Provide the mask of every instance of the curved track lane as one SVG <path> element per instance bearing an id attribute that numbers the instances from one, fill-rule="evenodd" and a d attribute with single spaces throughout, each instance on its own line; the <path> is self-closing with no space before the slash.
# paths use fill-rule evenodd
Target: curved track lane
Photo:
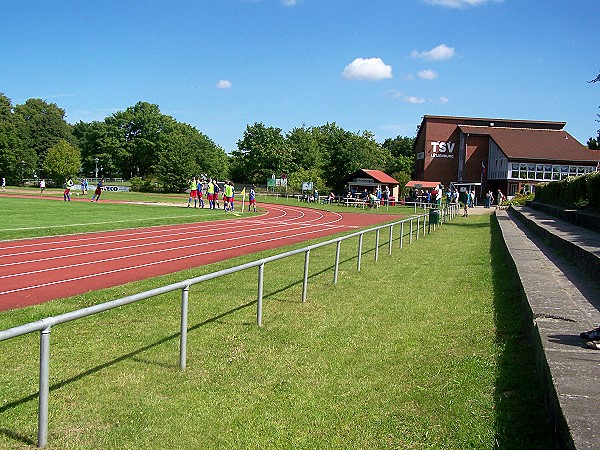
<path id="1" fill-rule="evenodd" d="M 360 227 L 368 226 L 394 219 L 399 216 L 347 213 L 343 214 L 300 207 L 272 205 L 264 205 L 265 214 L 241 219 L 115 231 L 1 242 L 0 247 L 0 311 L 22 307 L 55 299 L 84 293 L 212 263 L 247 254 L 292 244 Z"/>

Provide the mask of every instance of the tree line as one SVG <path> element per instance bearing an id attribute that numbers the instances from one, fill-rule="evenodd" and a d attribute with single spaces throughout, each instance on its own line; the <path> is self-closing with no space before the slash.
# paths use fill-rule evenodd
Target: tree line
<path id="1" fill-rule="evenodd" d="M 265 184 L 268 177 L 286 177 L 290 189 L 299 189 L 303 181 L 312 181 L 317 189 L 341 192 L 344 186 L 343 178 L 361 168 L 382 170 L 404 184 L 409 180 L 414 167 L 413 138 L 399 136 L 378 144 L 370 131 L 350 132 L 333 123 L 312 127 L 302 126 L 285 133 L 279 128 L 257 123 L 247 126 L 235 150 L 229 154 L 196 128 L 162 113 L 158 105 L 142 102 L 110 115 L 102 121 L 80 122 L 72 125 L 66 122 L 65 110 L 55 104 L 39 99 L 27 99 L 24 104 L 14 105 L 4 93 L 0 93 L 0 176 L 5 177 L 8 184 L 19 184 L 22 180 L 36 178 L 52 179 L 59 186 L 67 177 L 118 177 L 135 181 L 136 186 L 167 192 L 182 192 L 192 176 L 205 176 L 221 180 L 231 179 L 239 183 Z"/>

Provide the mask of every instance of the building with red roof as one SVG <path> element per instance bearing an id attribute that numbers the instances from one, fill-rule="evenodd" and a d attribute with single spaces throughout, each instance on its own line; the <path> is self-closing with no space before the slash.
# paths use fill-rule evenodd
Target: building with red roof
<path id="1" fill-rule="evenodd" d="M 565 122 L 535 121 L 425 115 L 419 128 L 414 147 L 416 158 L 416 175 L 418 180 L 429 181 L 441 180 L 444 185 L 471 186 L 477 188 L 477 194 L 481 199 L 489 189 L 494 192 L 499 189 L 507 195 L 515 195 L 527 185 L 533 191 L 537 183 L 551 181 L 596 171 L 600 160 L 600 151 L 588 149 L 564 130 Z"/>
<path id="2" fill-rule="evenodd" d="M 370 192 L 374 189 L 378 188 L 383 189 L 388 185 L 393 197 L 398 198 L 399 190 L 399 182 L 390 176 L 383 172 L 378 170 L 364 169 L 359 169 L 359 170 L 347 176 L 344 180 L 348 187 L 348 189 L 354 192 L 362 192 L 365 188 Z"/>

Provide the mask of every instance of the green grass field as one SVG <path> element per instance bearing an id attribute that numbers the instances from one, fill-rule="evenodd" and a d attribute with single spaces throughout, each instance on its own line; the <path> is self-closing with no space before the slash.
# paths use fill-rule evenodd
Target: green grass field
<path id="1" fill-rule="evenodd" d="M 297 256 L 266 266 L 263 328 L 256 327 L 256 270 L 252 270 L 191 287 L 187 370 L 178 370 L 179 294 L 170 294 L 52 328 L 49 448 L 65 449 L 94 448 L 269 448 L 372 448 L 553 448 L 531 349 L 527 341 L 524 315 L 493 217 L 485 215 L 457 219 L 400 250 L 396 239 L 392 256 L 387 256 L 387 239 L 382 239 L 378 263 L 374 262 L 374 236 L 364 238 L 362 272 L 356 272 L 357 242 L 343 243 L 339 283 L 332 285 L 335 246 L 312 251 L 307 304 L 301 304 L 303 256 Z M 35 445 L 37 428 L 38 335 L 34 334 L 0 343 L 0 448 L 28 448 Z M 0 329 L 134 293 L 256 259 L 276 250 L 19 310 L 0 313 Z M 118 219 L 103 208 L 104 220 Z"/>

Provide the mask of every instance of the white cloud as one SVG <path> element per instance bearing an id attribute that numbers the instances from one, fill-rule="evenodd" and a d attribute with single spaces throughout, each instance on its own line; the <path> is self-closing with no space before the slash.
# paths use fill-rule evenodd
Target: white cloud
<path id="1" fill-rule="evenodd" d="M 344 78 L 348 79 L 365 80 L 379 80 L 387 78 L 392 78 L 392 68 L 390 65 L 386 65 L 380 58 L 369 58 L 371 59 L 356 58 L 353 62 L 346 66 L 342 74 Z"/>
<path id="2" fill-rule="evenodd" d="M 282 0 L 281 2 L 283 6 L 287 6 L 289 7 L 296 6 L 298 2 L 296 1 L 298 0 Z"/>
<path id="3" fill-rule="evenodd" d="M 490 2 L 497 3 L 501 3 L 505 0 L 423 0 L 425 3 L 436 6 L 442 6 L 455 9 L 475 6 L 479 6 Z"/>
<path id="4" fill-rule="evenodd" d="M 429 80 L 433 80 L 438 78 L 438 74 L 434 71 L 429 69 L 427 70 L 423 70 L 418 72 L 417 74 L 420 78 Z"/>
<path id="5" fill-rule="evenodd" d="M 411 96 L 407 96 L 403 98 L 403 101 L 408 103 L 415 104 L 421 104 L 426 102 L 427 100 L 421 97 Z"/>
<path id="6" fill-rule="evenodd" d="M 438 100 L 439 103 L 441 104 L 445 104 L 449 103 L 449 99 L 447 97 L 443 96 L 441 96 Z"/>
<path id="7" fill-rule="evenodd" d="M 222 89 L 229 89 L 232 87 L 232 83 L 228 80 L 219 80 L 217 84 L 216 85 L 217 88 Z"/>
<path id="8" fill-rule="evenodd" d="M 453 47 L 449 47 L 444 44 L 442 44 L 428 51 L 419 52 L 416 50 L 411 51 L 411 56 L 414 58 L 420 58 L 425 60 L 434 61 L 452 59 L 455 55 L 455 50 Z"/>

